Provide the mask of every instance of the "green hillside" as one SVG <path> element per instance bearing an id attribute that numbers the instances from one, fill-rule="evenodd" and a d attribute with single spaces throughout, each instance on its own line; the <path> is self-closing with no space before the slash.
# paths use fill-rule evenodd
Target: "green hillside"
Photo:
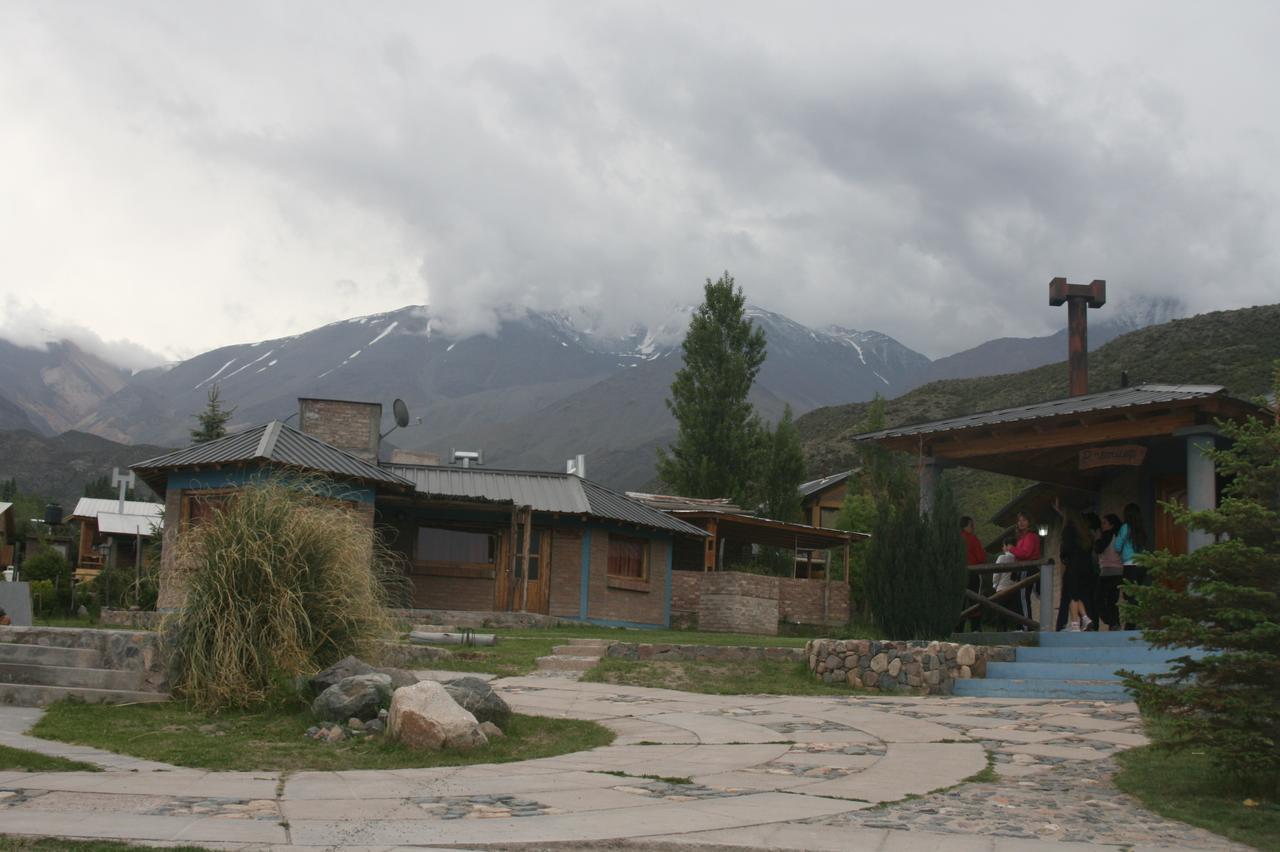
<path id="1" fill-rule="evenodd" d="M 1225 385 L 1233 395 L 1249 398 L 1267 393 L 1272 389 L 1274 364 L 1280 357 L 1280 304 L 1215 312 L 1135 331 L 1114 340 L 1090 353 L 1090 389 L 1096 391 L 1119 388 L 1121 371 L 1128 370 L 1130 383 L 1211 384 Z M 1064 362 L 1006 375 L 934 382 L 887 402 L 886 423 L 892 427 L 1061 398 L 1068 395 L 1068 372 Z M 854 436 L 870 403 L 855 403 L 817 409 L 797 419 L 809 474 L 816 477 L 854 466 Z M 983 520 L 1018 491 L 1024 483 L 1007 477 L 970 471 L 949 472 L 960 498 L 962 511 Z"/>

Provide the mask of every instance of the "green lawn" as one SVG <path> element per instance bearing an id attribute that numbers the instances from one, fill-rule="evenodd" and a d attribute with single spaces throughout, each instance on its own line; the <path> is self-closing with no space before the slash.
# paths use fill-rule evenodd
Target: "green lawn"
<path id="1" fill-rule="evenodd" d="M 569 639 L 604 639 L 618 642 L 639 643 L 802 647 L 812 636 L 829 636 L 838 634 L 840 638 L 874 638 L 871 629 L 860 625 L 829 630 L 805 629 L 806 635 L 789 635 L 771 636 L 657 629 L 631 629 L 576 625 L 544 628 L 479 630 L 484 633 L 492 632 L 498 636 L 497 644 L 490 647 L 470 647 L 444 646 L 452 652 L 451 658 L 429 662 L 425 667 L 444 670 L 486 672 L 503 676 L 515 676 L 529 673 L 535 669 L 537 657 L 550 655 L 554 646 L 568 644 Z"/>
<path id="2" fill-rule="evenodd" d="M 99 767 L 90 764 L 54 756 L 49 756 L 26 750 L 0 745 L 0 770 L 13 771 L 47 772 L 52 771 L 99 771 Z"/>
<path id="3" fill-rule="evenodd" d="M 828 685 L 814 678 L 803 663 L 768 661 L 734 662 L 670 661 L 629 661 L 616 658 L 606 658 L 584 675 L 583 681 L 674 689 L 688 692 L 714 694 L 835 695 L 849 695 L 860 692 L 847 686 Z"/>
<path id="4" fill-rule="evenodd" d="M 1265 850 L 1280 850 L 1280 801 L 1260 797 L 1241 790 L 1234 778 L 1226 777 L 1212 765 L 1207 755 L 1188 751 L 1171 753 L 1150 745 L 1124 751 L 1116 757 L 1122 770 L 1115 777 L 1115 784 L 1156 813 L 1201 827 L 1239 842 Z M 1159 726 L 1148 724 L 1148 732 L 1154 739 L 1159 737 Z M 1246 798 L 1254 804 L 1245 805 Z"/>
<path id="5" fill-rule="evenodd" d="M 154 849 L 154 846 L 140 846 L 114 841 L 81 841 L 47 837 L 41 838 L 10 835 L 0 835 L 0 852 L 135 852 L 133 850 Z M 185 845 L 165 847 L 170 852 L 206 852 L 205 848 Z"/>
<path id="6" fill-rule="evenodd" d="M 309 740 L 302 735 L 315 721 L 306 710 L 208 715 L 176 702 L 112 706 L 63 702 L 51 705 L 32 731 L 41 738 L 77 743 L 169 764 L 215 770 L 276 771 L 391 769 L 509 762 L 540 758 L 607 745 L 615 737 L 611 731 L 593 722 L 514 715 L 506 730 L 508 737 L 493 740 L 487 748 L 466 752 L 447 750 L 436 752 L 411 751 L 381 737 L 369 737 L 333 744 Z"/>

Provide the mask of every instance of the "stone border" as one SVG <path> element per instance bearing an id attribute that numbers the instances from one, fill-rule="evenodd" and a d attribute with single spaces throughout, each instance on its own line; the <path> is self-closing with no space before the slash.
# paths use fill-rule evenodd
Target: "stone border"
<path id="1" fill-rule="evenodd" d="M 605 656 L 618 659 L 642 661 L 696 661 L 729 662 L 754 661 L 803 662 L 808 658 L 807 648 L 774 646 L 739 646 L 651 643 L 613 642 L 607 649 Z"/>
<path id="2" fill-rule="evenodd" d="M 920 690 L 932 694 L 952 694 L 955 680 L 986 676 L 987 662 L 1013 662 L 1016 649 L 1005 646 L 983 646 L 941 642 L 814 639 L 805 645 L 808 667 L 815 677 L 829 684 L 843 682 L 850 686 L 890 691 Z"/>
<path id="3" fill-rule="evenodd" d="M 159 634 L 151 631 L 132 631 L 113 629 L 2 626 L 0 630 L 0 642 L 9 642 L 37 646 L 96 650 L 102 654 L 102 667 L 109 670 L 143 672 L 144 691 L 167 692 L 167 672 L 160 646 Z"/>
<path id="4" fill-rule="evenodd" d="M 153 630 L 157 629 L 164 614 L 151 610 L 132 610 L 104 609 L 100 611 L 98 620 L 100 624 L 144 630 Z"/>

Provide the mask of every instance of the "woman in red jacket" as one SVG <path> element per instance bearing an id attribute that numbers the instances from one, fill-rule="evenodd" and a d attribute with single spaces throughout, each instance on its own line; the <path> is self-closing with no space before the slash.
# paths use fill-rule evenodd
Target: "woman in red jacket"
<path id="1" fill-rule="evenodd" d="M 1012 555 L 1019 562 L 1030 561 L 1039 562 L 1041 555 L 1041 541 L 1038 532 L 1034 529 L 1029 515 L 1024 511 L 1020 511 L 1017 516 L 1016 531 L 1016 542 L 1011 546 L 1005 544 L 1004 551 Z M 1017 602 L 1021 615 L 1025 618 L 1031 618 L 1031 586 L 1024 586 L 1019 590 Z M 1018 580 L 1022 580 L 1030 576 L 1030 571 L 1025 570 L 1018 573 Z"/>

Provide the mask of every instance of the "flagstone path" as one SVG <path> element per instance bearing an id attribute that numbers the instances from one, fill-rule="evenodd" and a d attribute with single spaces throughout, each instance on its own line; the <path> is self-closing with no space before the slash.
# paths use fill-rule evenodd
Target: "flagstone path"
<path id="1" fill-rule="evenodd" d="M 619 733 L 612 746 L 523 763 L 415 770 L 328 772 L 213 772 L 173 767 L 25 736 L 40 710 L 0 707 L 0 743 L 96 763 L 106 770 L 99 773 L 0 773 L 0 832 L 195 844 L 234 849 L 485 847 L 518 844 L 664 849 L 704 845 L 729 848 L 1018 850 L 1029 849 L 1232 849 L 1221 837 L 1152 815 L 1108 784 L 1114 753 L 1143 742 L 1133 704 L 1008 699 L 720 696 L 529 677 L 494 682 L 519 713 L 597 720 Z M 989 754 L 996 780 L 961 783 L 988 768 Z"/>

